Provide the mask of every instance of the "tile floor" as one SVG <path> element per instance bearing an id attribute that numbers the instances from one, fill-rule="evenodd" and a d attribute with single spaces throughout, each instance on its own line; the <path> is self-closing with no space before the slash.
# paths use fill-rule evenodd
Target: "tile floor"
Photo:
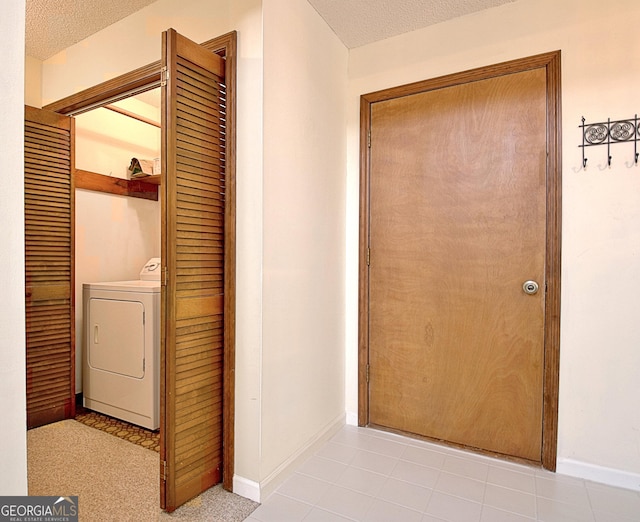
<path id="1" fill-rule="evenodd" d="M 635 522 L 640 521 L 640 492 L 624 490 L 457 450 L 376 430 L 345 426 L 271 495 L 246 520 L 250 522 L 336 522 L 340 521 L 395 522 Z"/>

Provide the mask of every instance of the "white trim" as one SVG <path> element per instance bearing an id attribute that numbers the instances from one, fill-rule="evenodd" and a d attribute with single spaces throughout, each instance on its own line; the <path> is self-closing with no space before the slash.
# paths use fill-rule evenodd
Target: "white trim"
<path id="1" fill-rule="evenodd" d="M 256 502 L 260 502 L 260 485 L 256 482 L 234 474 L 233 481 L 233 493 L 237 494 L 243 497 L 247 498 Z"/>
<path id="2" fill-rule="evenodd" d="M 345 414 L 341 414 L 309 440 L 306 445 L 292 455 L 277 468 L 267 477 L 259 483 L 245 478 L 238 475 L 234 475 L 233 482 L 233 492 L 256 502 L 263 502 L 290 474 L 305 460 L 317 452 L 319 448 L 345 425 Z"/>
<path id="3" fill-rule="evenodd" d="M 557 461 L 556 473 L 560 474 L 567 475 L 617 487 L 638 491 L 640 491 L 640 474 L 597 465 L 566 458 L 559 458 Z"/>
<path id="4" fill-rule="evenodd" d="M 347 411 L 346 414 L 346 424 L 352 426 L 358 426 L 358 416 L 357 412 L 351 412 Z"/>
<path id="5" fill-rule="evenodd" d="M 263 480 L 260 483 L 260 498 L 265 501 L 268 496 L 276 490 L 278 486 L 292 474 L 294 470 L 298 467 L 308 458 L 317 452 L 321 446 L 340 430 L 345 424 L 345 414 L 343 413 L 328 424 L 302 447 L 297 452 L 293 454 Z"/>

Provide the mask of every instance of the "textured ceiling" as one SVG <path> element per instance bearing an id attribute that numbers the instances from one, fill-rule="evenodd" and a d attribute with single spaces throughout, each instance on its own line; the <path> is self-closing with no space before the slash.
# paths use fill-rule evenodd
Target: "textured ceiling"
<path id="1" fill-rule="evenodd" d="M 26 0 L 26 55 L 43 60 L 99 31 L 108 26 L 152 3 L 157 0 Z"/>
<path id="2" fill-rule="evenodd" d="M 457 17 L 511 2 L 516 0 L 308 0 L 348 48 L 353 48 Z M 91 35 L 150 4 L 156 0 L 26 0 L 26 55 L 44 60 Z"/>
<path id="3" fill-rule="evenodd" d="M 468 14 L 515 1 L 516 0 L 308 0 L 348 48 L 357 47 Z"/>

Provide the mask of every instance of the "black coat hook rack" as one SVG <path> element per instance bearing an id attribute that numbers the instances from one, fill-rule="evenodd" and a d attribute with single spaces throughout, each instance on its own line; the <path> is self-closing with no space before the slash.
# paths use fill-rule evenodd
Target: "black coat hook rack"
<path id="1" fill-rule="evenodd" d="M 591 146 L 607 145 L 607 164 L 610 168 L 612 161 L 611 151 L 610 149 L 612 144 L 630 142 L 634 142 L 634 162 L 637 166 L 639 160 L 638 143 L 640 140 L 640 124 L 637 113 L 632 119 L 620 120 L 612 121 L 607 118 L 607 122 L 585 123 L 585 117 L 581 118 L 582 124 L 578 127 L 582 129 L 582 145 L 578 146 L 582 148 L 582 167 L 586 168 L 588 159 L 585 154 L 585 148 Z"/>

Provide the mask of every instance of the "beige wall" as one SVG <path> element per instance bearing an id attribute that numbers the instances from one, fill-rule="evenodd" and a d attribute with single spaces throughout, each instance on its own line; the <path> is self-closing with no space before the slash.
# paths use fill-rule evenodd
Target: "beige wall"
<path id="1" fill-rule="evenodd" d="M 3 35 L 3 44 L 0 48 L 0 61 L 3 65 L 3 73 L 0 79 L 0 96 L 3 102 L 0 106 L 0 161 L 2 165 L 0 176 L 2 187 L 0 194 L 0 268 L 0 290 L 2 297 L 0 308 L 0 408 L 3 424 L 0 437 L 0 495 L 27 495 L 25 366 L 24 251 L 24 166 L 23 158 L 25 57 L 24 52 L 25 0 L 17 0 L 4 6 L 0 22 L 0 31 Z"/>
<path id="2" fill-rule="evenodd" d="M 562 51 L 563 227 L 560 407 L 558 451 L 558 471 L 640 489 L 640 378 L 640 323 L 637 316 L 639 305 L 637 289 L 640 279 L 640 167 L 628 166 L 634 157 L 632 143 L 612 146 L 613 163 L 611 169 L 606 169 L 606 146 L 588 149 L 589 168 L 582 172 L 579 124 L 583 115 L 591 122 L 632 117 L 640 111 L 637 90 L 640 79 L 640 40 L 634 36 L 640 23 L 640 4 L 635 0 L 612 0 L 604 6 L 600 0 L 522 0 L 350 51 L 349 68 L 348 161 L 347 188 L 347 417 L 354 421 L 357 410 L 357 329 L 358 159 L 359 95 L 380 89 L 558 49 Z"/>
<path id="3" fill-rule="evenodd" d="M 25 62 L 25 104 L 34 107 L 40 108 L 42 105 L 42 62 L 35 58 L 26 55 Z"/>
<path id="4" fill-rule="evenodd" d="M 264 0 L 264 223 L 262 421 L 262 458 L 261 481 L 269 482 L 270 476 L 319 438 L 344 422 L 344 207 L 346 94 L 347 50 L 306 0 Z"/>

